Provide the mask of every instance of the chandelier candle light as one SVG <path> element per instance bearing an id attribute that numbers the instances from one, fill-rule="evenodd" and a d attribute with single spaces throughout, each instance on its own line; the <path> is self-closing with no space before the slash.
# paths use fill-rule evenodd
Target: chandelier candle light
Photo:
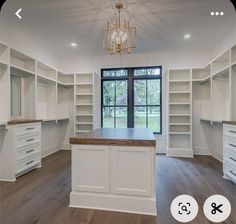
<path id="1" fill-rule="evenodd" d="M 134 27 L 130 27 L 129 22 L 129 21 L 124 20 L 123 24 L 121 23 L 120 12 L 124 7 L 123 3 L 121 2 L 120 2 L 115 5 L 118 11 L 118 18 L 116 18 L 116 22 L 115 24 L 111 24 L 108 20 L 106 29 L 104 31 L 104 42 L 103 40 L 104 49 L 110 53 L 111 54 L 118 54 L 122 55 L 122 54 L 126 53 L 130 54 L 132 49 L 136 48 L 135 47 L 136 32 L 136 28 Z"/>

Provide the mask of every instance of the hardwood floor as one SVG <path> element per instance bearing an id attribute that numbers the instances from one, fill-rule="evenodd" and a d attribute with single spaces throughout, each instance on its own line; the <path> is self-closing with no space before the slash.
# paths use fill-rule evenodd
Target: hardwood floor
<path id="1" fill-rule="evenodd" d="M 222 164 L 210 156 L 197 156 L 193 159 L 183 159 L 171 158 L 164 156 L 157 156 L 157 217 L 104 211 L 68 208 L 71 183 L 70 182 L 70 151 L 61 151 L 44 159 L 43 160 L 43 167 L 33 171 L 19 178 L 14 183 L 4 182 L 0 182 L 1 204 L 1 212 L 0 223 L 3 224 L 155 224 L 174 224 L 178 222 L 173 219 L 169 210 L 172 200 L 177 196 L 181 194 L 188 194 L 194 196 L 199 205 L 199 212 L 197 218 L 191 223 L 196 224 L 204 224 L 211 223 L 204 216 L 202 209 L 204 202 L 208 196 L 215 194 L 221 194 L 227 197 L 231 201 L 232 211 L 230 218 L 222 223 L 232 224 L 236 224 L 236 187 L 233 183 L 222 178 Z"/>

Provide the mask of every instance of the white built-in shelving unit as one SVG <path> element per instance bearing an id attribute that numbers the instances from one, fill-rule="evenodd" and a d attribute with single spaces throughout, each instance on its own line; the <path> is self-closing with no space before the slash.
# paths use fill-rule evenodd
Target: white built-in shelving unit
<path id="1" fill-rule="evenodd" d="M 3 128 L 5 128 L 9 117 L 10 109 L 9 101 L 10 95 L 9 91 L 10 87 L 9 67 L 9 48 L 6 46 L 8 45 L 2 44 L 0 42 L 0 109 L 0 129 Z"/>
<path id="2" fill-rule="evenodd" d="M 74 98 L 75 102 L 75 135 L 81 133 L 90 131 L 93 129 L 94 101 L 94 73 L 82 73 L 80 74 L 75 74 L 75 88 L 74 92 L 75 92 Z"/>
<path id="3" fill-rule="evenodd" d="M 191 103 L 191 92 L 192 88 L 191 77 L 191 69 L 173 69 L 168 71 L 168 103 L 169 101 L 168 108 L 168 121 L 169 119 L 168 128 L 168 155 L 175 156 L 176 149 L 178 152 L 182 151 L 182 154 L 192 156 L 192 125 L 191 110 L 192 112 Z"/>
<path id="4" fill-rule="evenodd" d="M 74 74 L 65 74 L 61 72 L 58 72 L 57 75 L 57 120 L 68 120 L 70 119 L 71 105 L 73 105 L 74 101 Z M 72 110 L 73 112 L 73 107 Z"/>
<path id="5" fill-rule="evenodd" d="M 236 84 L 236 46 L 233 47 L 214 59 L 203 68 L 181 69 L 172 69 L 168 71 L 168 150 L 168 154 L 175 156 L 191 156 L 190 152 L 192 147 L 192 136 L 198 137 L 203 134 L 201 132 L 204 130 L 210 131 L 205 126 L 206 124 L 211 125 L 217 124 L 217 127 L 222 127 L 222 121 L 236 119 L 236 92 L 235 88 Z M 194 113 L 194 121 L 192 121 L 193 113 L 193 99 L 195 104 Z M 196 121 L 196 116 L 200 117 L 198 121 Z M 194 87 L 194 93 L 198 95 L 193 95 L 193 85 Z M 202 126 L 198 124 L 202 122 Z M 195 127 L 191 127 L 193 123 Z"/>
<path id="6" fill-rule="evenodd" d="M 71 134 L 70 135 L 88 131 L 93 129 L 94 103 L 93 99 L 94 93 L 94 78 L 95 74 L 91 72 L 80 74 L 71 73 L 67 74 L 62 72 L 31 57 L 24 54 L 17 50 L 10 48 L 5 43 L 0 43 L 0 121 L 0 128 L 4 127 L 5 130 L 8 121 L 15 118 L 24 119 L 40 119 L 44 122 L 52 122 L 57 123 L 63 121 L 70 121 L 71 124 L 69 130 Z"/>

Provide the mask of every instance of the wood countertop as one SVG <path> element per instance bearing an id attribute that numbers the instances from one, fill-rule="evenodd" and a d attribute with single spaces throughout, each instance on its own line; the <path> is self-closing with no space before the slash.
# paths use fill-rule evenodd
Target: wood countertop
<path id="1" fill-rule="evenodd" d="M 27 119 L 15 119 L 17 120 L 12 120 L 7 122 L 8 125 L 25 124 L 30 123 L 35 123 L 42 122 L 42 120 Z"/>
<path id="2" fill-rule="evenodd" d="M 70 138 L 70 144 L 82 144 L 103 145 L 109 145 L 130 146 L 138 146 L 155 147 L 156 145 L 156 141 L 155 137 L 152 132 L 148 129 L 130 128 L 99 128 L 101 129 L 96 129 L 90 132 L 86 133 L 79 134 L 78 136 Z"/>
<path id="3" fill-rule="evenodd" d="M 223 121 L 223 124 L 234 125 L 236 125 L 236 121 Z"/>

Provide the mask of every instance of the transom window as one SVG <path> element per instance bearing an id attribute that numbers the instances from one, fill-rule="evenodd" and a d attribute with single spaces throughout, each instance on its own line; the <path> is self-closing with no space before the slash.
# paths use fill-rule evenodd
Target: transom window
<path id="1" fill-rule="evenodd" d="M 113 128 L 148 128 L 157 134 L 161 134 L 162 130 L 161 90 L 162 90 L 162 66 L 156 66 L 154 67 L 128 68 L 114 69 L 102 69 L 101 73 L 102 75 L 102 83 L 101 87 L 102 97 L 102 127 Z"/>

